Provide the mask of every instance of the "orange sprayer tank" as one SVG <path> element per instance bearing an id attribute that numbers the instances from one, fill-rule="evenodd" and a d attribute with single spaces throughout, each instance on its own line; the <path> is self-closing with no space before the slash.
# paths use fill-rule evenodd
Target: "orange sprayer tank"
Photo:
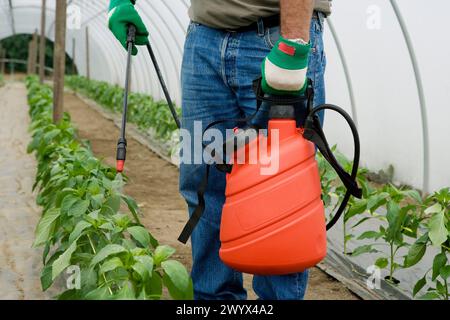
<path id="1" fill-rule="evenodd" d="M 267 144 L 267 154 L 272 163 L 277 163 L 275 157 L 278 157 L 278 170 L 275 174 L 267 175 L 262 174 L 269 165 L 266 159 L 258 154 L 257 164 L 235 164 L 231 173 L 227 175 L 226 200 L 223 210 L 220 235 L 221 243 L 220 256 L 223 262 L 234 269 L 248 273 L 264 275 L 285 274 L 304 271 L 320 262 L 326 255 L 326 229 L 324 207 L 321 198 L 321 187 L 318 167 L 315 157 L 315 146 L 303 137 L 301 129 L 296 128 L 296 120 L 286 119 L 274 119 L 269 121 L 268 136 L 260 135 L 246 146 L 246 155 L 248 160 L 248 150 Z M 271 139 L 272 130 L 278 130 L 279 138 L 278 149 Z"/>

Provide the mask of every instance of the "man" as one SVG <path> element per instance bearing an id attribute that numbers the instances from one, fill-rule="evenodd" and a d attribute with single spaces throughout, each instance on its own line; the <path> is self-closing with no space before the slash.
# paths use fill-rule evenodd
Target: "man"
<path id="1" fill-rule="evenodd" d="M 262 75 L 262 85 L 265 93 L 275 95 L 301 95 L 305 92 L 307 76 L 314 81 L 315 93 L 315 105 L 323 104 L 325 100 L 324 79 L 325 60 L 322 37 L 324 17 L 330 13 L 331 1 L 322 0 L 192 0 L 189 14 L 192 21 L 189 26 L 185 44 L 181 78 L 182 86 L 182 127 L 194 135 L 194 121 L 202 121 L 203 127 L 216 120 L 241 118 L 255 113 L 256 103 L 252 89 L 252 81 Z M 243 286 L 242 274 L 224 265 L 218 255 L 220 246 L 219 233 L 222 207 L 225 200 L 225 174 L 212 168 L 205 197 L 206 205 L 205 211 L 191 237 L 193 261 L 192 273 L 195 299 L 246 299 L 247 294 Z M 308 272 L 282 276 L 253 276 L 253 288 L 260 299 L 303 299 L 306 289 Z M 125 48 L 127 24 L 134 24 L 137 28 L 136 45 L 143 45 L 147 43 L 148 32 L 134 7 L 134 0 L 111 0 L 110 9 L 109 27 Z M 182 164 L 180 168 L 180 192 L 186 200 L 191 215 L 197 204 L 197 189 L 203 177 L 204 170 L 200 170 L 204 165 Z M 214 127 L 223 131 L 235 127 L 238 123 L 227 123 Z M 133 53 L 138 53 L 135 47 Z"/>

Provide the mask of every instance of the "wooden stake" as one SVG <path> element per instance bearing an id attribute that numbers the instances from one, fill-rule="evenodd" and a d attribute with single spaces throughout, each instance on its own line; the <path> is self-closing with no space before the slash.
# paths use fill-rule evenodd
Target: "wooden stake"
<path id="1" fill-rule="evenodd" d="M 56 1 L 55 35 L 54 50 L 54 57 L 53 98 L 53 119 L 54 123 L 59 123 L 63 116 L 64 85 L 65 67 L 65 59 L 66 51 L 65 53 L 66 30 L 66 14 L 67 4 L 65 0 Z"/>
<path id="2" fill-rule="evenodd" d="M 38 45 L 38 42 L 37 29 L 33 35 L 32 41 L 30 42 L 29 59 L 29 65 L 28 74 L 36 74 L 37 57 L 38 53 L 37 49 Z"/>
<path id="3" fill-rule="evenodd" d="M 5 74 L 5 61 L 4 61 L 6 58 L 6 53 L 5 49 L 1 48 L 0 53 L 0 58 L 2 61 L 0 63 L 0 74 Z"/>
<path id="4" fill-rule="evenodd" d="M 76 51 L 76 41 L 74 37 L 72 40 L 72 74 L 75 75 L 76 71 L 75 65 Z"/>
<path id="5" fill-rule="evenodd" d="M 30 75 L 31 73 L 31 57 L 33 46 L 33 42 L 31 39 L 29 42 L 28 52 L 27 69 L 27 74 Z M 1 47 L 0 49 L 0 56 L 1 54 Z"/>
<path id="6" fill-rule="evenodd" d="M 45 75 L 45 58 L 46 38 L 45 34 L 46 20 L 46 0 L 42 0 L 41 19 L 40 41 L 39 54 L 39 77 L 41 85 L 44 81 Z M 56 1 L 57 3 L 61 1 Z"/>
<path id="7" fill-rule="evenodd" d="M 86 36 L 86 75 L 87 79 L 90 79 L 90 56 L 89 39 L 89 30 L 87 26 L 86 25 L 86 30 L 85 28 L 86 33 L 85 38 Z"/>

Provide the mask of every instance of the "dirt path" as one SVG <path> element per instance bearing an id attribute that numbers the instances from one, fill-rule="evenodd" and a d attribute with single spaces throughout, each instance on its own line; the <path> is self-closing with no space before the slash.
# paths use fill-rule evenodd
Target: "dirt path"
<path id="1" fill-rule="evenodd" d="M 34 156 L 26 153 L 27 144 L 31 140 L 27 130 L 29 124 L 28 111 L 26 99 L 26 89 L 22 83 L 11 83 L 0 89 L 0 224 L 0 299 L 47 299 L 52 295 L 42 293 L 39 276 L 42 265 L 41 260 L 41 250 L 32 248 L 34 237 L 34 231 L 42 211 L 35 205 L 35 195 L 31 192 L 36 166 Z"/>
<path id="2" fill-rule="evenodd" d="M 125 189 L 125 193 L 136 199 L 140 206 L 143 216 L 142 221 L 145 225 L 160 242 L 175 247 L 177 251 L 177 258 L 190 268 L 191 264 L 191 258 L 190 247 L 181 245 L 176 239 L 186 220 L 187 216 L 186 204 L 178 192 L 178 169 L 158 157 L 148 149 L 133 139 L 128 138 L 128 152 L 126 172 L 130 179 Z M 102 158 L 110 165 L 115 166 L 115 150 L 119 131 L 112 121 L 107 120 L 101 115 L 72 94 L 66 93 L 65 98 L 65 108 L 71 115 L 73 121 L 78 128 L 80 138 L 91 140 L 92 148 L 97 157 Z M 311 273 L 307 299 L 316 300 L 339 299 L 358 299 L 341 284 L 315 267 Z M 249 298 L 254 299 L 255 295 L 251 289 L 251 276 L 245 276 L 245 285 L 249 292 Z"/>

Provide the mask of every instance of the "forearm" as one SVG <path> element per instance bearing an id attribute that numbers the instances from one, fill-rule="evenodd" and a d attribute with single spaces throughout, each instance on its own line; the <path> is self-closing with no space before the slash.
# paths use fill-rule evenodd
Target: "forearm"
<path id="1" fill-rule="evenodd" d="M 284 38 L 289 39 L 296 39 L 300 38 L 309 43 L 310 37 L 310 26 L 313 10 L 313 0 L 280 0 L 281 28 L 281 33 Z"/>

